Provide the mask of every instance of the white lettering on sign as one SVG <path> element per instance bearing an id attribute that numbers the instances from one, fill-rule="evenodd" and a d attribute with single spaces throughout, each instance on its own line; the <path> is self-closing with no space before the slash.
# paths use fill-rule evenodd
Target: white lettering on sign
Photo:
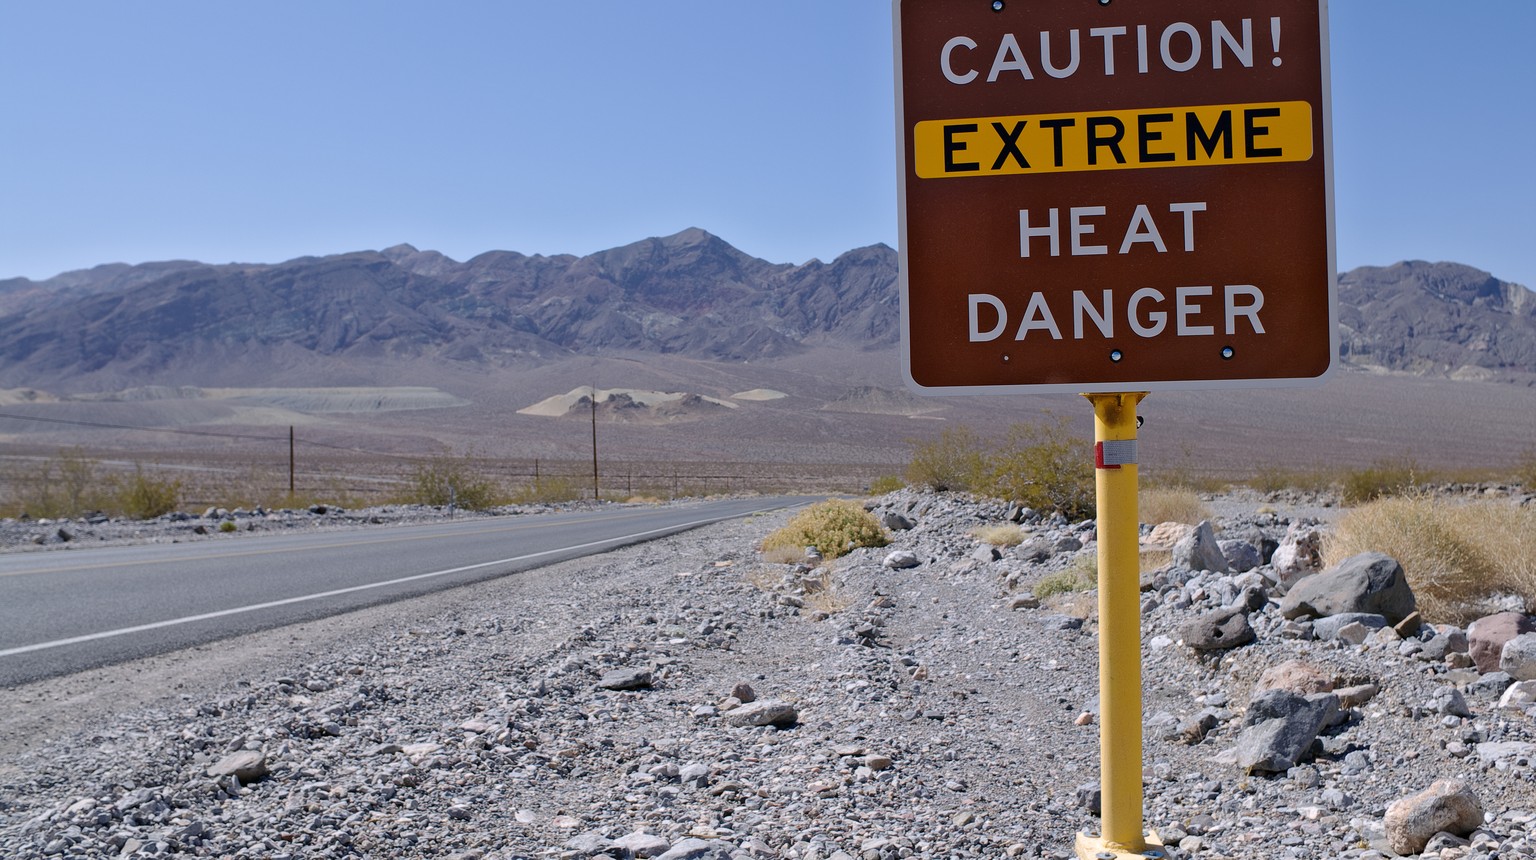
<path id="1" fill-rule="evenodd" d="M 1223 285 L 1220 304 L 1202 299 L 1214 296 L 1214 287 L 1206 285 L 1175 286 L 1171 300 L 1163 290 L 1147 286 L 1133 291 L 1125 301 L 1123 318 L 1137 337 L 1155 338 L 1167 329 L 1171 316 L 1176 337 L 1214 336 L 1218 330 L 1229 337 L 1238 333 L 1240 318 L 1254 334 L 1267 334 L 1258 314 L 1265 303 L 1262 291 L 1254 285 Z M 1045 292 L 1031 291 L 1018 311 L 1013 341 L 1025 341 L 1030 332 L 1043 332 L 1055 340 L 1065 339 L 1057 320 L 1059 314 L 1071 314 L 1073 340 L 1084 340 L 1091 329 L 1106 340 L 1115 337 L 1116 309 L 1114 290 L 1104 289 L 1096 298 L 1087 291 L 1073 290 L 1068 308 L 1060 297 L 1054 310 Z M 970 342 L 989 342 L 1004 336 L 1010 320 L 1009 303 L 990 293 L 968 294 L 968 338 Z"/>
<path id="2" fill-rule="evenodd" d="M 1253 69 L 1255 59 L 1252 18 L 1240 18 L 1233 24 L 1220 20 L 1210 21 L 1208 31 L 1188 22 L 1172 22 L 1155 35 L 1155 49 L 1146 24 L 1136 26 L 1134 42 L 1117 43 L 1118 38 L 1130 34 L 1127 26 L 1096 27 L 1089 29 L 1086 41 L 1077 28 L 1069 29 L 1064 36 L 1047 31 L 1025 35 L 1023 41 L 1032 47 L 1038 41 L 1038 52 L 1034 54 L 1040 68 L 1049 78 L 1066 79 L 1083 69 L 1084 41 L 1089 51 L 1098 50 L 1104 76 L 1117 74 L 1117 51 L 1134 50 L 1137 74 L 1149 74 L 1154 59 L 1176 74 L 1191 71 L 1207 61 L 1212 69 L 1221 70 L 1234 62 L 1237 66 Z M 1003 33 L 994 46 L 984 47 L 967 35 L 956 35 L 943 44 L 938 61 L 945 80 L 962 87 L 980 79 L 978 60 L 990 55 L 985 82 L 1036 80 L 1034 69 L 1017 33 Z M 1281 66 L 1280 46 L 1281 18 L 1270 18 L 1272 65 Z"/>
<path id="3" fill-rule="evenodd" d="M 1070 256 L 1108 255 L 1109 245 L 1087 243 L 1087 238 L 1096 232 L 1098 226 L 1089 220 L 1106 216 L 1107 211 L 1105 206 L 1069 207 L 1068 213 L 1069 251 Z M 1031 257 L 1032 239 L 1044 239 L 1048 241 L 1050 257 L 1061 256 L 1060 216 L 1057 208 L 1050 208 L 1041 223 L 1035 223 L 1029 209 L 1019 209 L 1020 258 Z M 1167 245 L 1148 205 L 1139 203 L 1132 213 L 1116 253 L 1123 255 L 1129 254 L 1136 245 L 1149 244 L 1159 253 L 1167 253 Z M 1182 247 L 1185 252 L 1193 252 L 1195 247 L 1194 213 L 1206 211 L 1207 207 L 1205 202 L 1169 203 L 1168 212 L 1181 216 Z"/>

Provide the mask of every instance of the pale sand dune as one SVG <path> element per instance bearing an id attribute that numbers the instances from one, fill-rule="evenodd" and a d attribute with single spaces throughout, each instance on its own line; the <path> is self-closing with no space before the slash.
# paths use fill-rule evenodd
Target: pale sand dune
<path id="1" fill-rule="evenodd" d="M 651 408 L 683 400 L 690 395 L 685 392 L 663 392 L 634 389 L 617 388 L 613 389 L 595 389 L 595 399 L 598 404 L 604 403 L 617 396 L 624 396 L 643 407 Z M 556 395 L 519 410 L 519 414 L 546 417 L 558 417 L 567 414 L 577 403 L 592 395 L 594 389 L 589 386 L 583 386 L 561 395 Z M 710 403 L 736 410 L 740 405 L 722 399 L 701 395 L 700 399 Z"/>
<path id="2" fill-rule="evenodd" d="M 58 402 L 58 398 L 50 393 L 27 388 L 19 389 L 0 389 L 0 406 L 5 406 L 30 403 L 51 403 Z"/>
<path id="3" fill-rule="evenodd" d="M 769 401 L 787 398 L 789 396 L 783 392 L 770 389 L 762 388 L 758 388 L 731 395 L 731 399 L 735 400 L 756 401 Z"/>

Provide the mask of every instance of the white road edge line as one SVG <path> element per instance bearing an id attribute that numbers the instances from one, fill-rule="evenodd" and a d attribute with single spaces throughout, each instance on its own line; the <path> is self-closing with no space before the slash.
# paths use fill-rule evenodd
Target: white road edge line
<path id="1" fill-rule="evenodd" d="M 420 574 L 379 582 L 328 591 L 167 620 L 1 650 L 0 657 L 5 657 L 202 621 L 412 582 L 461 573 L 493 566 L 520 563 L 546 556 L 630 541 L 664 533 L 685 530 L 774 509 L 765 508 L 733 515 L 689 522 L 643 532 L 505 559 Z"/>

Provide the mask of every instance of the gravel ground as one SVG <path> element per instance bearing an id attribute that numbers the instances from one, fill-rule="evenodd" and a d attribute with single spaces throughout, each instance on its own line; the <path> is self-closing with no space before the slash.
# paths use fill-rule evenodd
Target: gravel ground
<path id="1" fill-rule="evenodd" d="M 788 514 L 763 515 L 446 593 L 0 692 L 0 857 L 418 858 L 715 857 L 833 859 L 1071 857 L 1075 833 L 1096 823 L 1083 787 L 1098 778 L 1097 637 L 1091 594 L 1031 600 L 1031 587 L 1093 553 L 1093 524 L 1027 519 L 1033 539 L 993 560 L 968 530 L 1007 521 L 1005 507 L 907 491 L 882 498 L 877 514 L 903 514 L 915 527 L 893 532 L 893 547 L 858 550 L 822 570 L 762 562 L 753 547 Z M 1468 840 L 1439 840 L 1424 858 L 1536 858 L 1536 746 L 1536 714 L 1495 707 L 1498 692 L 1452 658 L 1425 660 L 1408 643 L 1377 636 L 1360 645 L 1310 638 L 1309 625 L 1284 622 L 1273 599 L 1248 615 L 1258 641 L 1229 651 L 1197 652 L 1179 641 L 1184 624 L 1232 599 L 1240 578 L 1170 567 L 1143 594 L 1146 819 L 1183 858 L 1376 858 L 1393 856 L 1382 835 L 1386 804 L 1448 776 L 1468 780 L 1487 815 Z M 1305 763 L 1279 774 L 1246 773 L 1229 759 L 1258 674 L 1292 658 L 1307 661 L 1342 685 L 1376 684 L 1380 692 L 1324 731 Z M 1224 530 L 1278 536 L 1303 506 L 1259 514 L 1242 501 L 1217 507 Z M 1446 688 L 1463 693 L 1468 717 L 1441 712 Z M 881 564 L 893 549 L 913 552 L 919 564 L 897 570 Z M 1205 719 L 1195 737 L 1177 727 Z"/>

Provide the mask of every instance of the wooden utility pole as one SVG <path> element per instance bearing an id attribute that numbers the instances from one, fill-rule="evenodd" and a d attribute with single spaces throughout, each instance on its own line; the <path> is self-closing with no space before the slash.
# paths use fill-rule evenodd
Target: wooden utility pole
<path id="1" fill-rule="evenodd" d="M 289 433 L 289 451 L 288 492 L 291 499 L 295 494 L 295 437 L 294 426 L 290 424 Z"/>
<path id="2" fill-rule="evenodd" d="M 592 473 L 594 493 L 594 500 L 600 500 L 597 438 L 597 422 L 596 415 L 597 397 L 595 383 L 591 388 L 591 395 L 590 399 L 591 409 L 592 455 L 593 469 Z"/>

